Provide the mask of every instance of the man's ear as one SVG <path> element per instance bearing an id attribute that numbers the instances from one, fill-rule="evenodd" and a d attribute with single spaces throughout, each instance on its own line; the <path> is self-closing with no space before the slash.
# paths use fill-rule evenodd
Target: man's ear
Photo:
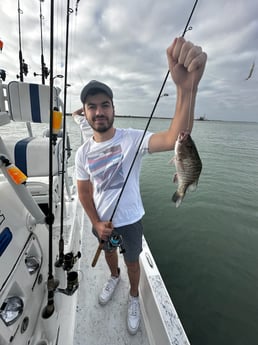
<path id="1" fill-rule="evenodd" d="M 83 104 L 83 107 L 82 107 L 85 118 L 87 119 L 86 110 L 86 106 L 87 105 Z"/>

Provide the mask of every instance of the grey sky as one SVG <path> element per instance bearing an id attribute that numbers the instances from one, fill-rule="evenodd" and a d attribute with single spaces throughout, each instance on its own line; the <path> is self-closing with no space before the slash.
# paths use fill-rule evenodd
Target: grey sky
<path id="1" fill-rule="evenodd" d="M 68 83 L 72 85 L 68 89 L 68 111 L 80 107 L 79 93 L 84 84 L 93 78 L 107 83 L 113 88 L 117 114 L 149 116 L 167 71 L 166 48 L 172 42 L 173 38 L 182 34 L 194 2 L 189 0 L 136 0 L 80 0 L 77 17 L 74 13 L 70 15 L 70 43 Z M 195 117 L 205 115 L 209 119 L 245 121 L 258 121 L 258 16 L 258 4 L 256 0 L 199 0 L 191 22 L 192 30 L 187 32 L 185 38 L 203 47 L 208 55 L 207 67 L 199 88 Z M 21 9 L 22 47 L 23 57 L 31 69 L 25 81 L 40 82 L 40 78 L 33 77 L 33 72 L 40 72 L 40 47 L 39 0 L 20 0 Z M 18 24 L 17 1 L 11 0 L 1 6 L 0 39 L 5 43 L 0 58 L 0 68 L 4 68 L 7 72 L 6 82 L 16 79 L 16 75 L 19 71 L 18 50 Z M 56 0 L 57 14 L 55 18 L 56 27 L 55 31 L 56 35 L 55 74 L 63 74 L 64 59 L 65 18 L 66 1 Z M 155 116 L 173 117 L 175 102 L 175 87 L 169 78 L 163 91 L 170 95 L 160 99 Z M 44 49 L 45 61 L 49 67 L 49 0 L 45 0 L 42 4 L 44 19 Z M 245 81 L 254 60 L 257 64 L 250 79 Z M 75 9 L 75 1 L 70 1 L 70 7 Z M 57 84 L 63 82 L 56 79 Z"/>

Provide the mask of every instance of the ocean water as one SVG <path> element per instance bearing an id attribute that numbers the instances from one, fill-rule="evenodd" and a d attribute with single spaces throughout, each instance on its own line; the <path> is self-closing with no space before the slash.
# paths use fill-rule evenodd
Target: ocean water
<path id="1" fill-rule="evenodd" d="M 141 190 L 146 213 L 144 220 L 144 232 L 170 295 L 192 345 L 258 345 L 258 133 L 258 123 L 195 121 L 192 136 L 197 146 L 203 165 L 197 191 L 188 193 L 180 207 L 176 209 L 171 197 L 177 186 L 171 182 L 176 169 L 170 162 L 174 152 L 157 153 L 144 157 L 141 175 Z M 145 128 L 148 119 L 117 118 L 115 123 L 117 127 Z M 149 129 L 154 132 L 166 129 L 171 121 L 164 119 L 154 119 L 151 122 Z M 70 130 L 78 134 L 78 128 L 71 123 Z"/>
<path id="2" fill-rule="evenodd" d="M 192 345 L 218 345 L 258 345 L 258 165 L 258 124 L 213 122 L 195 122 L 192 135 L 203 163 L 203 168 L 200 178 L 198 188 L 195 192 L 187 194 L 181 206 L 177 210 L 170 200 L 176 187 L 171 181 L 175 168 L 167 163 L 173 154 L 169 153 L 159 156 L 148 157 L 143 166 L 141 185 L 146 212 L 144 220 L 145 234 L 171 297 L 181 319 Z"/>
<path id="3" fill-rule="evenodd" d="M 197 191 L 188 193 L 180 207 L 176 209 L 171 197 L 177 186 L 171 182 L 176 168 L 169 162 L 173 156 L 173 152 L 158 153 L 146 156 L 143 161 L 141 176 L 141 190 L 146 213 L 144 217 L 144 233 L 177 311 L 192 345 L 258 345 L 258 134 L 258 123 L 221 122 L 209 121 L 195 121 L 192 137 L 196 143 L 203 165 Z M 124 118 L 117 117 L 115 123 L 117 127 L 145 128 L 148 119 Z M 71 160 L 80 144 L 79 128 L 68 116 L 67 127 L 70 134 L 73 150 Z M 153 118 L 149 129 L 154 132 L 166 129 L 171 121 Z M 0 127 L 0 134 L 14 135 L 8 126 Z M 35 125 L 33 129 L 36 133 L 42 130 Z M 21 129 L 17 124 L 17 129 L 20 135 Z"/>

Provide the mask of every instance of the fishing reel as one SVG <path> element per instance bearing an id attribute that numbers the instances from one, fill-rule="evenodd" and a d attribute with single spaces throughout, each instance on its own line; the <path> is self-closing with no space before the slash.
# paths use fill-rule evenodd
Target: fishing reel
<path id="1" fill-rule="evenodd" d="M 66 288 L 58 288 L 58 292 L 71 296 L 78 289 L 79 285 L 78 276 L 78 272 L 74 271 L 72 271 L 72 269 L 77 260 L 81 258 L 81 254 L 78 250 L 78 254 L 74 255 L 73 251 L 63 255 L 62 261 L 60 266 L 60 261 L 56 266 L 57 268 L 59 263 L 59 267 L 66 271 Z"/>
<path id="2" fill-rule="evenodd" d="M 69 272 L 73 267 L 77 260 L 81 258 L 81 253 L 79 250 L 78 252 L 75 256 L 73 252 L 70 252 L 64 255 L 63 260 L 63 268 L 64 270 Z"/>
<path id="3" fill-rule="evenodd" d="M 125 248 L 123 246 L 123 240 L 121 235 L 114 231 L 113 231 L 110 236 L 107 242 L 107 248 L 110 252 L 111 251 L 115 248 L 119 247 L 120 249 L 120 253 L 125 253 Z"/>
<path id="4" fill-rule="evenodd" d="M 67 272 L 67 284 L 66 288 L 58 288 L 58 292 L 62 293 L 69 296 L 73 295 L 73 294 L 78 288 L 79 287 L 78 272 L 74 271 L 69 271 L 71 272 Z"/>

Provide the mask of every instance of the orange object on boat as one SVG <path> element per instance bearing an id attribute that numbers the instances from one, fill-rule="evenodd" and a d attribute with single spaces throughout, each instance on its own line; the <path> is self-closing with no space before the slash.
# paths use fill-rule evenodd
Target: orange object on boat
<path id="1" fill-rule="evenodd" d="M 58 133 L 62 126 L 62 112 L 58 111 L 59 110 L 54 110 L 53 113 L 53 134 L 58 134 Z"/>
<path id="2" fill-rule="evenodd" d="M 11 164 L 5 168 L 8 174 L 16 185 L 17 183 L 18 185 L 23 183 L 27 180 L 27 176 L 18 168 L 15 165 Z"/>

